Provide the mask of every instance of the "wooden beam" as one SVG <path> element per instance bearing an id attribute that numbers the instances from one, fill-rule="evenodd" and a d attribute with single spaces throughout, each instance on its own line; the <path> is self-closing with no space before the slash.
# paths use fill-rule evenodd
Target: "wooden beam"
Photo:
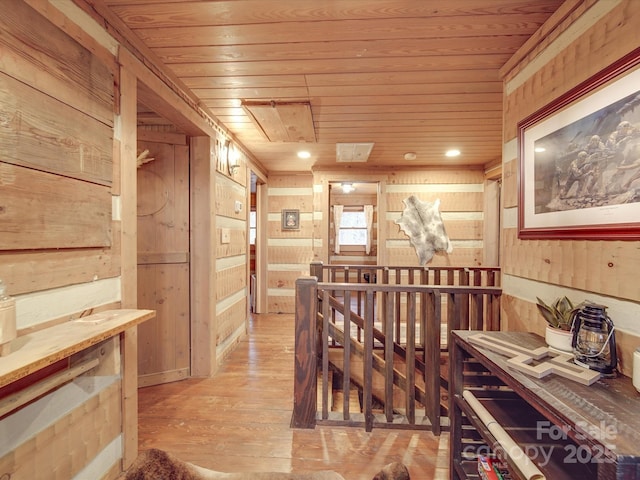
<path id="1" fill-rule="evenodd" d="M 122 68 L 120 73 L 121 81 L 121 106 L 119 128 L 114 134 L 120 141 L 120 161 L 121 237 L 121 300 L 123 308 L 135 308 L 137 304 L 137 177 L 136 152 L 137 148 L 136 127 L 137 82 L 135 74 L 127 68 Z M 122 418 L 123 446 L 122 469 L 126 470 L 134 461 L 138 453 L 137 409 L 137 378 L 138 374 L 137 363 L 137 328 L 133 328 L 122 334 Z"/>

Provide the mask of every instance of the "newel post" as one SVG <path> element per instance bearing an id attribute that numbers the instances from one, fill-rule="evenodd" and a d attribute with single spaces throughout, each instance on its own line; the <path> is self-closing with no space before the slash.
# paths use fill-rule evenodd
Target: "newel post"
<path id="1" fill-rule="evenodd" d="M 295 330 L 294 401 L 292 417 L 290 427 L 295 428 L 315 428 L 317 407 L 317 356 L 316 347 L 317 299 L 317 278 L 313 277 L 301 277 L 296 280 L 295 299 Z"/>
<path id="2" fill-rule="evenodd" d="M 314 261 L 310 263 L 310 276 L 315 277 L 316 277 L 318 282 L 323 282 L 323 262 L 319 261 Z"/>

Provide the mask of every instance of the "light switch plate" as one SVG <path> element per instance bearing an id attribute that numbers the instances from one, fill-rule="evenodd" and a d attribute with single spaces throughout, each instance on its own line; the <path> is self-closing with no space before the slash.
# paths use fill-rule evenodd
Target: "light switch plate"
<path id="1" fill-rule="evenodd" d="M 221 231 L 221 243 L 224 244 L 229 244 L 230 242 L 230 229 L 228 228 L 222 228 Z"/>

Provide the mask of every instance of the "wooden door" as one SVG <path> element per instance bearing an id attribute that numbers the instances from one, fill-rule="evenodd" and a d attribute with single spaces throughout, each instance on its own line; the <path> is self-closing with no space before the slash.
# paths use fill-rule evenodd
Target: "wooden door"
<path id="1" fill-rule="evenodd" d="M 138 152 L 149 149 L 149 155 L 153 160 L 138 167 L 138 308 L 156 309 L 156 318 L 139 326 L 138 337 L 138 363 L 139 385 L 146 386 L 178 380 L 190 376 L 190 321 L 189 226 L 189 159 L 188 148 L 186 144 L 178 145 L 150 142 L 138 142 Z"/>

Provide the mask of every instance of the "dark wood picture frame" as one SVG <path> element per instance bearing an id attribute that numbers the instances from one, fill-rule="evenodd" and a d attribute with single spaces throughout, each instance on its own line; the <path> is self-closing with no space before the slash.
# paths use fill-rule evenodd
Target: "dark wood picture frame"
<path id="1" fill-rule="evenodd" d="M 299 210 L 295 209 L 282 209 L 282 230 L 299 230 L 300 224 Z"/>
<path id="2" fill-rule="evenodd" d="M 528 117 L 518 124 L 519 167 L 518 172 L 518 237 L 522 239 L 611 239 L 640 240 L 640 67 L 640 47 Z"/>

